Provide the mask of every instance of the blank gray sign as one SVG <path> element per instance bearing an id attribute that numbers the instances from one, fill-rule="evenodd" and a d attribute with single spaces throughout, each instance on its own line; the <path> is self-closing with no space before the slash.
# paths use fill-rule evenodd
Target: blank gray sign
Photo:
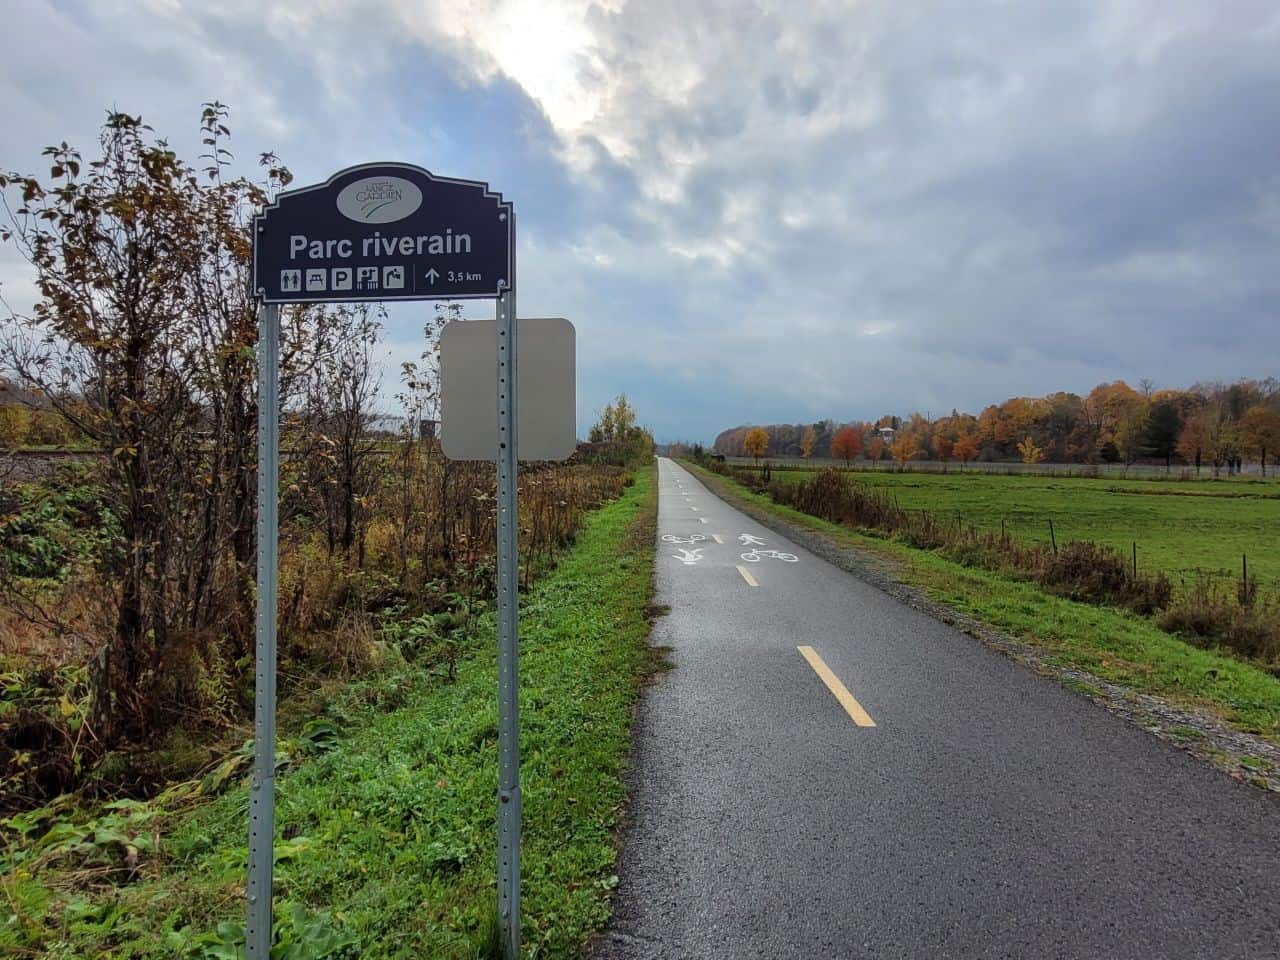
<path id="1" fill-rule="evenodd" d="M 556 460 L 568 458 L 576 448 L 576 374 L 575 333 L 573 325 L 564 318 L 522 318 L 517 320 L 517 450 L 521 460 Z M 440 334 L 441 392 L 441 443 L 446 457 L 459 460 L 496 460 L 497 437 L 497 328 L 495 320 L 450 321 Z"/>

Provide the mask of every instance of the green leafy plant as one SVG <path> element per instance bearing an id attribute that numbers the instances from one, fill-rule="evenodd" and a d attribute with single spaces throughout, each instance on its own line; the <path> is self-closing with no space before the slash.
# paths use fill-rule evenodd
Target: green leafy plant
<path id="1" fill-rule="evenodd" d="M 320 960 L 341 955 L 357 943 L 356 938 L 341 929 L 327 912 L 311 913 L 301 904 L 278 903 L 273 942 L 270 952 L 270 960 Z M 237 921 L 222 921 L 213 930 L 192 937 L 185 931 L 171 932 L 167 938 L 170 947 L 185 956 L 202 960 L 244 960 L 246 953 L 245 925 Z"/>

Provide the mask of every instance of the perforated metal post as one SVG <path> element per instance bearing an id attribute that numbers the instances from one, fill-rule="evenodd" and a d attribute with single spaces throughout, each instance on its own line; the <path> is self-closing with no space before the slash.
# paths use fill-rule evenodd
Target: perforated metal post
<path id="1" fill-rule="evenodd" d="M 249 852 L 246 944 L 248 960 L 268 960 L 272 941 L 272 903 L 274 812 L 274 754 L 276 718 L 276 638 L 278 542 L 278 417 L 279 305 L 267 304 L 259 312 L 258 375 L 258 430 L 257 575 L 254 759 L 249 808 Z"/>
<path id="2" fill-rule="evenodd" d="M 498 904 L 504 960 L 517 960 L 520 946 L 520 864 L 521 798 L 519 782 L 518 662 L 518 587 L 517 418 L 516 297 L 513 289 L 497 300 L 497 390 L 498 394 L 497 509 L 499 755 L 498 812 Z"/>

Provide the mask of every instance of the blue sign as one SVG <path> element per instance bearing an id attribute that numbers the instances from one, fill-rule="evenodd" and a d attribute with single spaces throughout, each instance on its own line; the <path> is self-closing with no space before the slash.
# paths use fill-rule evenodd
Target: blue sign
<path id="1" fill-rule="evenodd" d="M 514 288 L 514 218 L 511 204 L 482 182 L 437 177 L 417 166 L 395 163 L 375 163 L 343 169 L 323 184 L 283 192 L 255 220 L 253 252 L 254 290 L 262 302 L 277 303 L 494 298 Z"/>

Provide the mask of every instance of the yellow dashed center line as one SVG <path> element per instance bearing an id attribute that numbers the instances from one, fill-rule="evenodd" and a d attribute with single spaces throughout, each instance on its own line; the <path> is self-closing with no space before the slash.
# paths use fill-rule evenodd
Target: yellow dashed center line
<path id="1" fill-rule="evenodd" d="M 738 565 L 737 569 L 747 584 L 753 587 L 758 587 L 759 585 L 750 572 L 742 565 Z"/>
<path id="2" fill-rule="evenodd" d="M 876 727 L 875 722 L 811 646 L 798 646 L 799 651 L 853 720 L 858 727 Z"/>

